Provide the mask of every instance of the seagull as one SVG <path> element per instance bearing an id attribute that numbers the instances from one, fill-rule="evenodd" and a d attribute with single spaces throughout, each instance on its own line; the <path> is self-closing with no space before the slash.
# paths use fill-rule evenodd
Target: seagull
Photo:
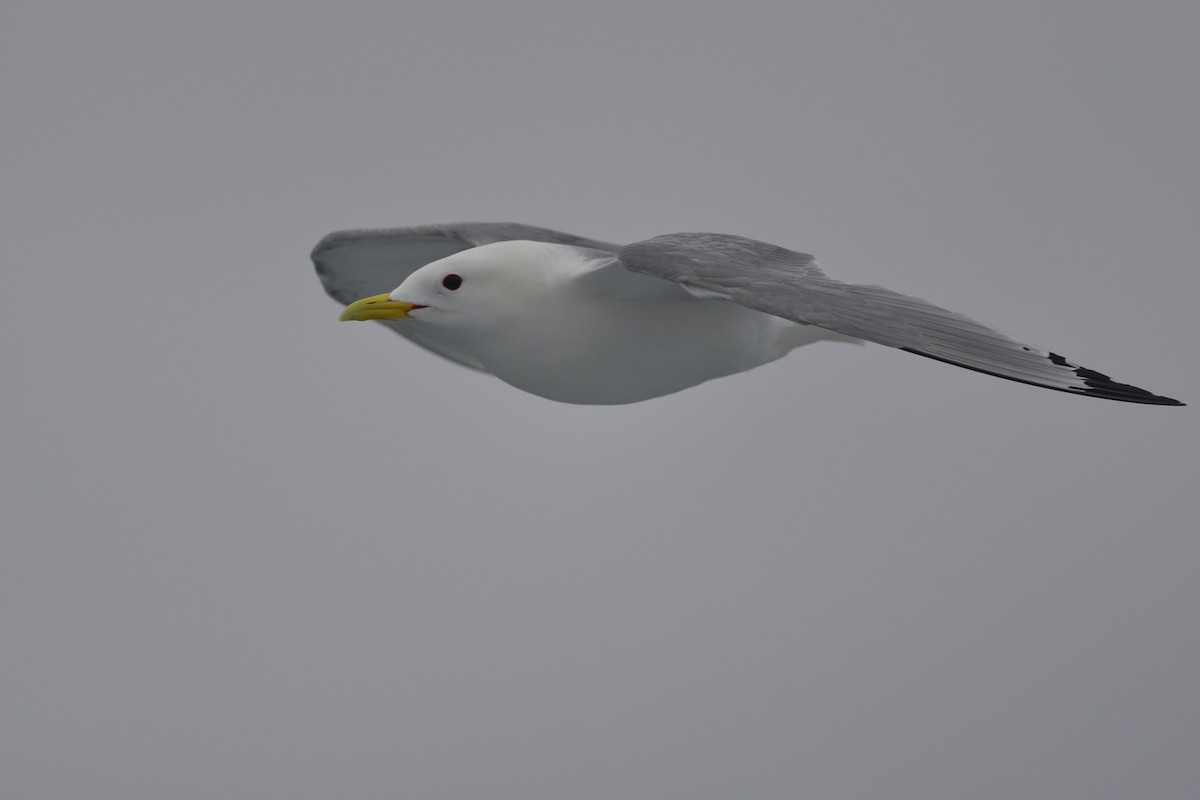
<path id="1" fill-rule="evenodd" d="M 612 405 L 652 399 L 775 361 L 797 347 L 821 341 L 880 344 L 997 377 L 1073 394 L 1141 404 L 1184 405 L 1180 401 L 1114 380 L 1051 351 L 1018 342 L 959 313 L 877 286 L 846 283 L 829 278 L 810 255 L 740 236 L 714 233 L 675 233 L 621 246 L 543 228 L 513 223 L 462 223 L 330 233 L 317 244 L 311 256 L 326 292 L 345 306 L 341 320 L 376 320 L 436 354 L 538 396 L 565 403 Z"/>

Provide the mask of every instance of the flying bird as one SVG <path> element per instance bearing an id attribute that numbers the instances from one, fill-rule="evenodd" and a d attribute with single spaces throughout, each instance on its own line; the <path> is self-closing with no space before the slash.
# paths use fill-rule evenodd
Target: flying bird
<path id="1" fill-rule="evenodd" d="M 623 246 L 516 223 L 464 223 L 331 233 L 319 242 L 311 255 L 326 292 L 346 306 L 341 320 L 376 320 L 435 353 L 470 368 L 487 372 L 518 388 L 552 400 L 582 404 L 624 404 L 654 398 L 774 361 L 797 347 L 819 341 L 877 343 L 994 376 L 1077 395 L 1144 404 L 1184 405 L 1179 401 L 1116 381 L 1053 352 L 1018 342 L 959 313 L 881 287 L 840 282 L 825 275 L 812 256 L 740 236 L 711 233 L 675 233 Z"/>

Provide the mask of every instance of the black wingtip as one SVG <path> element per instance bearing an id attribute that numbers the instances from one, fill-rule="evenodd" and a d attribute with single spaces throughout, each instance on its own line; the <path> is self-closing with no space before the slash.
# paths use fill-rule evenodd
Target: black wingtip
<path id="1" fill-rule="evenodd" d="M 966 364 L 904 346 L 903 351 L 1003 379 L 1080 396 L 1094 397 L 1124 402 L 1170 406 L 1186 406 L 1181 401 L 1152 393 L 1146 390 L 1126 384 L 1117 383 L 1104 374 L 1069 363 L 1060 354 L 1048 353 L 1048 358 L 1054 363 L 1072 370 L 1080 377 L 1084 379 L 1085 386 L 1081 388 L 1053 386 Z"/>
<path id="2" fill-rule="evenodd" d="M 1173 406 L 1183 406 L 1187 404 L 1175 399 L 1155 394 L 1138 387 L 1113 381 L 1110 377 L 1102 373 L 1083 367 L 1079 367 L 1070 363 L 1061 355 L 1052 352 L 1047 355 L 1051 362 L 1074 370 L 1075 374 L 1084 380 L 1085 388 L 1075 390 L 1077 393 L 1125 402 Z"/>

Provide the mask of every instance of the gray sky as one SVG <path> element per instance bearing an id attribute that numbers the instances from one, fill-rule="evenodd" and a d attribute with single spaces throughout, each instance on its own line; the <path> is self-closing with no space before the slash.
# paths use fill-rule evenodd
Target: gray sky
<path id="1" fill-rule="evenodd" d="M 555 405 L 441 361 L 374 325 L 341 325 L 307 263 L 312 244 L 334 228 L 509 219 L 621 242 L 684 229 L 737 233 L 816 253 L 830 274 L 923 296 L 1152 391 L 1200 404 L 1196 359 L 1200 186 L 1196 2 L 624 3 L 50 3 L 9 0 L 0 14 L 0 251 L 8 284 L 0 299 L 5 398 L 0 408 L 0 795 L 13 798 L 965 798 L 1195 798 L 1200 792 L 1200 613 L 1196 412 L 1083 399 L 1000 381 L 879 347 L 812 346 L 758 370 L 628 408 Z"/>

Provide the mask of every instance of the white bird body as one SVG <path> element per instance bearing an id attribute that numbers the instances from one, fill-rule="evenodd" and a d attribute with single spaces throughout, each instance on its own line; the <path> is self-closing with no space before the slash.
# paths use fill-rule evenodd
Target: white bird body
<path id="1" fill-rule="evenodd" d="M 725 299 L 698 297 L 679 284 L 628 272 L 610 254 L 542 242 L 505 241 L 463 251 L 418 269 L 389 295 L 390 299 L 427 307 L 410 311 L 404 323 L 446 346 L 464 352 L 499 379 L 532 394 L 567 403 L 614 404 L 635 402 L 679 391 L 711 379 L 753 368 L 777 359 L 799 345 L 823 339 L 846 339 L 840 335 L 759 312 Z M 452 292 L 439 285 L 446 273 L 462 276 L 462 287 Z"/>

